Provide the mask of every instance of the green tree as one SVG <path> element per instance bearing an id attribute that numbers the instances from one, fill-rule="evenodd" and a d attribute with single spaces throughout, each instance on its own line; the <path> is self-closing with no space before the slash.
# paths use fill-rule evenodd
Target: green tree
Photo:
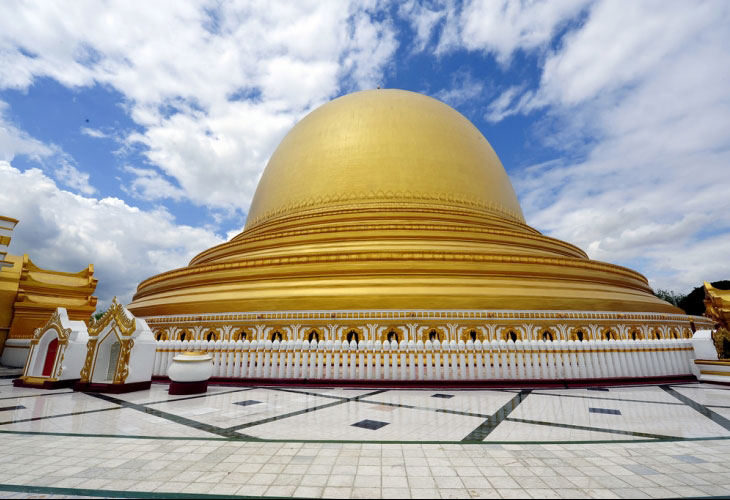
<path id="1" fill-rule="evenodd" d="M 700 286 L 693 289 L 693 291 L 688 294 L 679 302 L 678 306 L 688 314 L 693 315 L 701 315 L 705 313 L 704 299 L 705 295 L 704 286 Z M 723 280 L 710 283 L 712 286 L 724 290 L 730 290 L 730 280 Z"/>
<path id="2" fill-rule="evenodd" d="M 655 292 L 655 296 L 665 301 L 670 303 L 675 306 L 680 307 L 681 301 L 685 299 L 685 295 L 680 294 L 673 291 L 660 289 Z"/>

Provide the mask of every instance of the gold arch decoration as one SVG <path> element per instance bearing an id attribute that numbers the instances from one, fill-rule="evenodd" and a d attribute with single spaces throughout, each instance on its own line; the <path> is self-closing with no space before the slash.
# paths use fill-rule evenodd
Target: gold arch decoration
<path id="1" fill-rule="evenodd" d="M 72 331 L 70 328 L 65 329 L 62 324 L 60 315 L 57 308 L 43 327 L 35 329 L 31 342 L 31 345 L 37 345 L 42 337 L 51 329 L 55 331 L 58 338 L 59 345 L 64 345 L 68 344 L 70 335 Z"/>
<path id="2" fill-rule="evenodd" d="M 179 329 L 180 330 L 176 332 L 176 340 L 182 341 L 185 340 L 185 341 L 196 340 L 194 334 L 189 328 L 185 327 Z"/>
<path id="3" fill-rule="evenodd" d="M 459 335 L 460 339 L 466 343 L 470 340 L 478 340 L 483 343 L 484 339 L 484 333 L 475 325 L 468 325 L 463 328 L 461 334 Z M 472 332 L 474 333 L 473 338 L 472 337 Z"/>
<path id="4" fill-rule="evenodd" d="M 426 327 L 421 331 L 417 340 L 421 340 L 425 344 L 426 341 L 431 340 L 431 336 L 432 332 L 435 332 L 435 339 L 441 342 L 448 338 L 448 330 L 446 326 L 440 325 L 425 325 Z"/>
<path id="5" fill-rule="evenodd" d="M 136 327 L 134 319 L 127 316 L 124 306 L 114 297 L 110 307 L 98 321 L 92 318 L 88 328 L 89 337 L 95 337 L 113 320 L 115 321 L 121 336 L 125 337 L 130 336 L 134 333 Z"/>
<path id="6" fill-rule="evenodd" d="M 660 340 L 664 338 L 664 335 L 661 328 L 659 327 L 654 327 L 650 329 L 651 335 L 650 333 L 651 337 L 653 340 Z"/>
<path id="7" fill-rule="evenodd" d="M 577 325 L 572 327 L 568 330 L 569 334 L 569 339 L 576 341 L 586 341 L 591 340 L 591 329 L 584 325 Z"/>
<path id="8" fill-rule="evenodd" d="M 642 340 L 644 337 L 643 333 L 641 328 L 633 327 L 628 330 L 627 335 L 627 340 Z"/>
<path id="9" fill-rule="evenodd" d="M 378 340 L 384 343 L 390 339 L 392 334 L 394 333 L 398 343 L 405 339 L 406 333 L 408 330 L 405 325 L 394 324 L 390 324 L 385 327 L 378 335 Z"/>
<path id="10" fill-rule="evenodd" d="M 163 329 L 156 329 L 152 330 L 154 338 L 158 341 L 164 341 L 168 340 L 168 333 Z"/>
<path id="11" fill-rule="evenodd" d="M 289 337 L 289 333 L 290 328 L 288 328 L 282 325 L 274 325 L 267 331 L 265 340 L 273 341 L 277 339 L 281 342 L 287 341 Z"/>
<path id="12" fill-rule="evenodd" d="M 534 340 L 560 340 L 559 334 L 552 328 L 545 326 L 541 326 L 537 331 L 537 338 Z"/>
<path id="13" fill-rule="evenodd" d="M 255 332 L 252 328 L 241 327 L 233 331 L 231 335 L 231 339 L 235 341 L 242 341 L 246 340 L 250 341 L 254 339 Z"/>
<path id="14" fill-rule="evenodd" d="M 202 340 L 211 341 L 216 341 L 221 340 L 221 335 L 220 331 L 216 328 L 208 328 L 203 331 L 203 336 Z"/>
<path id="15" fill-rule="evenodd" d="M 605 327 L 600 330 L 600 340 L 617 340 L 620 338 L 619 337 L 615 329 L 611 327 Z"/>
<path id="16" fill-rule="evenodd" d="M 730 331 L 722 326 L 719 326 L 712 334 L 713 341 L 718 354 L 718 359 L 730 359 Z"/>
<path id="17" fill-rule="evenodd" d="M 319 341 L 323 341 L 326 337 L 325 330 L 318 326 L 308 326 L 302 329 L 301 340 L 304 341 L 309 341 L 310 337 Z"/>
<path id="18" fill-rule="evenodd" d="M 357 326 L 345 326 L 342 330 L 341 337 L 340 341 L 346 341 L 352 332 L 356 333 L 358 337 L 358 343 L 369 340 L 368 336 L 367 329 Z"/>
<path id="19" fill-rule="evenodd" d="M 506 341 L 511 340 L 515 341 L 518 340 L 525 340 L 524 328 L 520 326 L 514 325 L 508 325 L 504 326 L 498 327 L 497 331 L 497 335 L 499 339 Z"/>

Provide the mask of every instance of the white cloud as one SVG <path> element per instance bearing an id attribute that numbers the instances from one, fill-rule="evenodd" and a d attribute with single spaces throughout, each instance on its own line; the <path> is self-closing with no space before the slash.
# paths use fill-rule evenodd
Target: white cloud
<path id="1" fill-rule="evenodd" d="M 414 0 L 410 0 L 401 4 L 399 8 L 399 15 L 409 20 L 415 33 L 413 51 L 418 52 L 423 51 L 429 43 L 438 24 L 447 16 L 449 11 L 453 10 L 453 5 L 449 5 L 444 2 L 440 2 L 432 6 L 434 9 L 429 8 L 419 1 Z"/>
<path id="2" fill-rule="evenodd" d="M 112 87 L 126 98 L 131 118 L 144 129 L 126 139 L 145 146 L 147 159 L 167 176 L 177 181 L 184 196 L 197 204 L 215 208 L 246 210 L 266 161 L 285 132 L 308 111 L 338 94 L 344 80 L 348 90 L 376 86 L 397 45 L 391 22 L 374 18 L 372 5 L 331 1 L 235 3 L 202 0 L 197 2 L 158 2 L 152 10 L 146 2 L 0 3 L 0 65 L 7 70 L 0 73 L 0 88 L 28 88 L 37 77 L 46 76 L 72 87 L 98 83 Z M 149 183 L 149 177 L 137 178 L 139 195 L 155 193 L 139 183 Z M 85 130 L 87 136 L 100 131 Z"/>
<path id="3" fill-rule="evenodd" d="M 441 31 L 438 35 L 435 52 L 439 54 L 463 48 L 492 54 L 501 64 L 507 64 L 516 50 L 543 50 L 557 32 L 587 8 L 591 0 L 537 0 L 521 1 L 499 0 L 467 0 L 461 7 L 452 0 L 434 1 L 429 9 L 418 3 L 408 2 L 398 12 L 409 21 L 415 32 L 415 51 L 421 51 L 428 45 L 440 25 Z"/>
<path id="4" fill-rule="evenodd" d="M 455 72 L 450 87 L 443 89 L 435 94 L 435 97 L 452 106 L 457 107 L 469 102 L 478 101 L 486 89 L 483 82 L 476 79 L 472 76 L 471 72 L 465 71 Z"/>
<path id="5" fill-rule="evenodd" d="M 73 159 L 55 144 L 47 145 L 21 130 L 8 120 L 5 114 L 8 108 L 7 103 L 0 101 L 0 161 L 10 162 L 17 156 L 22 155 L 28 157 L 49 172 L 60 182 L 66 186 L 84 194 L 92 194 L 96 191 L 89 183 L 89 174 L 78 170 L 74 164 Z"/>
<path id="6" fill-rule="evenodd" d="M 530 106 L 514 106 L 504 113 L 525 112 L 542 105 L 560 131 L 548 134 L 547 141 L 567 154 L 576 147 L 575 141 L 587 141 L 586 157 L 578 162 L 565 161 L 551 168 L 527 169 L 517 183 L 528 221 L 553 235 L 581 245 L 592 257 L 620 263 L 642 262 L 643 269 L 657 286 L 686 291 L 706 280 L 727 278 L 727 238 L 730 230 L 728 188 L 730 157 L 730 82 L 730 6 L 725 2 L 703 2 L 690 6 L 681 2 L 633 2 L 626 4 L 608 1 L 596 4 L 583 27 L 567 36 L 561 47 L 546 59 L 539 87 Z"/>
<path id="7" fill-rule="evenodd" d="M 16 155 L 26 155 L 37 161 L 52 154 L 52 149 L 38 140 L 32 137 L 9 122 L 6 116 L 8 107 L 7 103 L 0 101 L 0 161 L 11 161 Z"/>
<path id="8" fill-rule="evenodd" d="M 99 279 L 97 294 L 102 302 L 107 304 L 115 294 L 126 302 L 130 301 L 138 283 L 151 275 L 187 264 L 196 253 L 224 240 L 209 230 L 176 224 L 171 214 L 162 208 L 146 211 L 129 205 L 117 198 L 99 198 L 85 197 L 62 190 L 38 168 L 22 172 L 6 162 L 0 161 L 0 203 L 6 215 L 18 218 L 20 222 L 13 233 L 10 252 L 17 254 L 28 253 L 35 263 L 42 267 L 70 272 L 75 272 L 93 263 L 95 267 L 95 276 Z"/>
<path id="9" fill-rule="evenodd" d="M 480 50 L 494 54 L 499 62 L 506 63 L 510 58 L 513 52 L 519 49 L 530 50 L 544 47 L 553 37 L 559 29 L 585 9 L 589 2 L 585 0 L 538 0 L 518 2 L 507 0 L 498 1 L 490 0 L 473 0 L 466 3 L 459 19 L 461 44 L 470 50 Z"/>
<path id="10" fill-rule="evenodd" d="M 153 201 L 163 199 L 168 199 L 179 200 L 184 196 L 184 192 L 162 176 L 158 171 L 151 169 L 138 168 L 130 166 L 124 166 L 123 170 L 134 175 L 134 178 L 129 186 L 122 185 L 122 189 L 135 197 Z"/>
<path id="11" fill-rule="evenodd" d="M 76 167 L 65 161 L 61 161 L 60 165 L 55 169 L 54 174 L 55 178 L 65 185 L 83 194 L 90 195 L 95 193 L 96 189 L 89 184 L 89 174 L 79 171 Z"/>
<path id="12" fill-rule="evenodd" d="M 86 135 L 93 138 L 107 138 L 110 136 L 109 135 L 102 131 L 98 129 L 95 129 L 87 127 L 82 127 L 80 130 L 83 135 Z"/>
<path id="13" fill-rule="evenodd" d="M 440 51 L 468 50 L 490 54 L 505 66 L 517 50 L 534 52 L 541 75 L 536 89 L 528 81 L 505 88 L 488 106 L 484 119 L 494 124 L 512 115 L 542 111 L 544 118 L 533 130 L 544 145 L 557 149 L 556 160 L 525 169 L 514 179 L 528 222 L 551 235 L 575 243 L 588 251 L 592 258 L 638 266 L 656 286 L 687 291 L 703 280 L 728 278 L 727 256 L 730 208 L 728 167 L 730 158 L 730 4 L 722 0 L 710 0 L 689 4 L 679 1 L 620 2 L 605 0 L 593 2 L 508 2 L 470 1 L 455 15 L 447 16 L 438 45 Z M 555 35 L 565 28 L 568 32 L 559 40 Z"/>

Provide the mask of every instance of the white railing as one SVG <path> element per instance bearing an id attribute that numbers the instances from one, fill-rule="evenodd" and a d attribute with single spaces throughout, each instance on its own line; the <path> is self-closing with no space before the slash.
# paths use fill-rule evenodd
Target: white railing
<path id="1" fill-rule="evenodd" d="M 213 354 L 213 377 L 236 379 L 296 379 L 398 381 L 437 380 L 464 381 L 487 380 L 545 380 L 652 377 L 690 375 L 694 355 L 691 341 L 687 339 L 610 341 L 509 341 L 441 343 L 437 341 L 392 343 L 350 342 L 264 341 L 158 341 L 153 376 L 165 377 L 175 355 L 185 351 L 202 351 Z"/>

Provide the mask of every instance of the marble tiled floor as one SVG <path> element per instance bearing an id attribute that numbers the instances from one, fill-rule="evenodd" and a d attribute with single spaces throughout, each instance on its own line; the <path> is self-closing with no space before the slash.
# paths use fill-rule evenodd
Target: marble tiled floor
<path id="1" fill-rule="evenodd" d="M 150 390 L 115 396 L 13 388 L 9 374 L 0 379 L 0 496 L 27 497 L 97 496 L 138 498 L 150 495 L 175 497 L 224 495 L 365 498 L 375 497 L 598 498 L 705 497 L 730 495 L 730 388 L 700 384 L 585 389 L 515 390 L 392 390 L 282 387 L 276 388 L 211 386 L 206 396 L 168 396 L 166 385 L 155 384 Z"/>

